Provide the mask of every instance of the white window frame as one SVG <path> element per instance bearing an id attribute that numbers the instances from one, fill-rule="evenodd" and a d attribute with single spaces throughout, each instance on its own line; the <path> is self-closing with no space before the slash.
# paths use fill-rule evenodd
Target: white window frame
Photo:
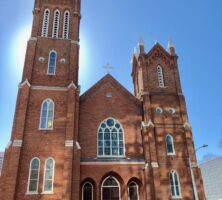
<path id="1" fill-rule="evenodd" d="M 48 98 L 44 100 L 41 105 L 40 118 L 39 126 L 39 130 L 53 130 L 54 124 L 54 118 L 55 108 L 55 104 L 53 100 Z M 41 125 L 42 113 L 43 115 L 42 111 L 43 113 L 43 105 L 46 101 L 50 101 L 53 105 L 53 110 L 52 123 L 52 127 L 51 128 L 45 127 L 47 128 L 42 128 Z M 47 111 L 47 117 L 48 115 L 48 109 Z M 48 119 L 47 120 L 48 122 Z"/>
<path id="2" fill-rule="evenodd" d="M 103 200 L 103 187 L 110 187 L 108 186 L 103 186 L 105 182 L 108 178 L 112 178 L 117 182 L 119 190 L 119 200 L 121 200 L 121 189 L 119 181 L 113 176 L 110 176 L 106 177 L 103 181 L 101 185 L 101 200 Z"/>
<path id="3" fill-rule="evenodd" d="M 43 190 L 42 194 L 53 194 L 54 192 L 53 193 L 54 189 L 54 181 L 55 167 L 55 160 L 51 157 L 47 158 L 45 161 L 44 168 L 44 172 L 43 185 L 43 189 L 41 190 Z M 46 164 L 49 159 L 50 161 L 50 158 L 53 162 L 53 166 L 52 177 L 52 190 L 50 191 L 45 191 L 45 183 L 46 177 L 45 179 L 46 173 Z"/>
<path id="4" fill-rule="evenodd" d="M 97 132 L 97 156 L 101 158 L 123 158 L 127 157 L 125 155 L 126 148 L 125 150 L 125 137 L 124 130 L 122 125 L 118 120 L 113 118 L 114 117 L 109 117 L 101 121 L 101 123 L 99 125 Z M 101 124 L 105 121 L 109 120 L 107 119 L 111 119 L 119 123 L 121 128 L 123 132 L 123 155 L 99 155 L 99 130 L 101 128 Z M 103 141 L 103 150 L 105 149 L 104 144 L 104 138 Z M 118 139 L 118 144 L 119 142 L 119 137 Z M 118 147 L 119 149 L 119 146 Z"/>
<path id="5" fill-rule="evenodd" d="M 166 149 L 167 151 L 167 155 L 176 155 L 175 151 L 174 142 L 173 136 L 169 134 L 167 134 L 165 138 Z M 172 153 L 168 152 L 167 139 L 167 137 L 170 137 L 171 139 L 172 146 L 173 152 Z"/>
<path id="6" fill-rule="evenodd" d="M 83 196 L 84 198 L 84 188 L 86 184 L 90 184 L 92 188 L 92 200 L 94 199 L 94 194 L 93 196 L 94 190 L 94 188 L 92 183 L 88 181 L 84 183 L 82 187 L 82 200 L 84 200 Z"/>
<path id="7" fill-rule="evenodd" d="M 158 83 L 160 88 L 164 88 L 165 87 L 164 80 L 163 70 L 161 66 L 159 64 L 157 67 L 157 71 Z"/>
<path id="8" fill-rule="evenodd" d="M 177 199 L 178 197 L 178 199 L 182 198 L 181 192 L 180 179 L 178 174 L 176 170 L 171 170 L 169 174 L 170 189 L 171 195 L 173 199 Z M 175 183 L 174 174 L 176 174 L 178 181 L 179 195 L 174 195 L 172 193 L 171 189 L 170 174 L 173 174 L 173 180 L 174 186 L 173 184 L 175 194 L 176 194 L 176 187 Z"/>
<path id="9" fill-rule="evenodd" d="M 39 179 L 40 169 L 40 165 L 41 163 L 39 158 L 37 157 L 33 157 L 35 158 L 32 158 L 31 162 L 30 160 L 29 169 L 28 183 L 27 186 L 27 193 L 25 194 L 38 194 Z M 29 191 L 30 181 L 31 179 L 30 178 L 32 169 L 31 168 L 32 163 L 36 158 L 39 162 L 38 174 L 37 185 L 37 190 L 35 192 Z"/>
<path id="10" fill-rule="evenodd" d="M 42 31 L 41 36 L 44 37 L 48 37 L 48 32 L 50 17 L 50 11 L 48 8 L 44 10 L 44 13 L 42 27 Z M 48 12 L 48 17 L 46 14 L 47 10 Z"/>
<path id="11" fill-rule="evenodd" d="M 69 39 L 69 33 L 70 19 L 70 13 L 67 9 L 64 13 L 63 26 L 63 33 L 62 38 L 65 39 Z M 66 25 L 66 22 L 66 14 L 68 14 L 68 21 Z M 66 31 L 66 35 L 65 33 Z"/>
<path id="12" fill-rule="evenodd" d="M 49 53 L 48 60 L 48 64 L 47 75 L 56 75 L 57 63 L 57 52 L 55 50 L 51 50 Z M 55 53 L 56 54 L 55 59 L 55 68 L 54 73 L 49 73 L 50 61 L 51 57 L 51 53 Z"/>
<path id="13" fill-rule="evenodd" d="M 54 12 L 53 25 L 52 34 L 52 38 L 58 38 L 59 33 L 60 19 L 60 12 L 57 8 Z M 56 21 L 56 17 L 58 17 L 57 22 Z M 58 12 L 58 16 L 56 16 L 57 14 Z M 56 27 L 57 25 L 57 29 Z"/>
<path id="14" fill-rule="evenodd" d="M 128 185 L 128 200 L 130 200 L 129 191 L 129 187 L 131 183 L 132 183 L 136 184 L 137 192 L 137 198 L 138 196 L 137 200 L 141 199 L 140 198 L 139 192 L 139 188 L 138 184 L 134 181 L 130 181 Z"/>

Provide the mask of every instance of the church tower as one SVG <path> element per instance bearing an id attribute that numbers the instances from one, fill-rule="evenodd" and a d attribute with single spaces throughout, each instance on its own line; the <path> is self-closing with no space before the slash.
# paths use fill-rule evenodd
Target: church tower
<path id="1" fill-rule="evenodd" d="M 50 199 L 64 199 L 62 200 L 78 199 L 79 189 L 79 162 L 78 137 L 77 133 L 78 127 L 78 108 L 79 96 L 78 79 L 79 57 L 79 36 L 80 14 L 80 0 L 35 0 L 33 12 L 33 24 L 31 36 L 28 42 L 23 74 L 21 83 L 19 87 L 14 120 L 10 144 L 8 146 L 5 153 L 5 157 L 0 186 L 0 200 Z"/>
<path id="2" fill-rule="evenodd" d="M 146 199 L 168 199 L 170 192 L 173 198 L 186 199 L 205 199 L 200 171 L 197 165 L 192 133 L 191 125 L 189 124 L 186 106 L 184 96 L 182 92 L 177 61 L 178 57 L 175 52 L 175 48 L 171 40 L 169 43 L 167 52 L 158 42 L 148 53 L 145 52 L 144 43 L 141 38 L 138 45 L 139 49 L 139 53 L 134 50 L 132 62 L 132 75 L 134 87 L 134 95 L 142 102 L 143 110 L 142 135 L 143 139 L 144 155 L 146 163 L 151 165 L 150 168 L 145 169 L 147 174 L 145 175 L 146 179 L 146 193 L 149 194 Z M 189 164 L 190 158 L 192 162 L 192 168 L 193 174 L 191 173 Z M 167 186 L 169 178 L 172 186 L 170 190 Z M 181 186 L 175 186 L 180 181 Z"/>

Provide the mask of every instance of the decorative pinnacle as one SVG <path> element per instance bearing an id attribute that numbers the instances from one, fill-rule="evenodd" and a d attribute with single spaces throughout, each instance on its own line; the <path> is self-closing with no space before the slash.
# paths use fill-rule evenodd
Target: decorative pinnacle
<path id="1" fill-rule="evenodd" d="M 133 52 L 133 54 L 137 54 L 137 50 L 136 47 L 134 47 Z"/>
<path id="2" fill-rule="evenodd" d="M 139 42 L 139 46 L 144 46 L 144 42 L 142 36 L 143 35 L 140 35 Z"/>
<path id="3" fill-rule="evenodd" d="M 174 48 L 175 47 L 171 38 L 170 37 L 168 44 L 168 48 Z"/>

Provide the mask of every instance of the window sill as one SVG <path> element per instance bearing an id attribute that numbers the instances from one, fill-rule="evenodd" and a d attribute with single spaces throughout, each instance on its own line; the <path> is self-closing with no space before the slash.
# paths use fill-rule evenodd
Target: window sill
<path id="1" fill-rule="evenodd" d="M 163 86 L 163 88 L 162 86 L 158 86 L 158 88 L 160 88 L 164 89 L 168 87 L 167 86 Z"/>
<path id="2" fill-rule="evenodd" d="M 42 131 L 52 131 L 54 129 L 52 128 L 40 128 L 37 130 Z"/>
<path id="3" fill-rule="evenodd" d="M 40 193 L 36 192 L 26 192 L 26 195 L 38 195 Z"/>
<path id="4" fill-rule="evenodd" d="M 175 156 L 177 154 L 173 153 L 167 153 L 167 156 Z"/>
<path id="5" fill-rule="evenodd" d="M 53 192 L 43 192 L 40 194 L 47 195 L 53 195 L 55 193 Z"/>
<path id="6" fill-rule="evenodd" d="M 171 197 L 172 200 L 177 199 L 182 199 L 182 196 L 177 196 L 179 197 Z"/>

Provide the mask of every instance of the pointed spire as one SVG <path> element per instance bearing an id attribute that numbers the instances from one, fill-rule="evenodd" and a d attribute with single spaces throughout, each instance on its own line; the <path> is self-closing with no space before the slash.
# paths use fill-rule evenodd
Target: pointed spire
<path id="1" fill-rule="evenodd" d="M 140 34 L 139 43 L 140 44 L 138 44 L 140 52 L 139 51 L 140 55 L 142 53 L 144 53 L 144 42 L 142 37 Z"/>
<path id="2" fill-rule="evenodd" d="M 169 52 L 171 55 L 175 55 L 175 47 L 171 38 L 170 38 L 168 42 L 168 46 Z"/>

